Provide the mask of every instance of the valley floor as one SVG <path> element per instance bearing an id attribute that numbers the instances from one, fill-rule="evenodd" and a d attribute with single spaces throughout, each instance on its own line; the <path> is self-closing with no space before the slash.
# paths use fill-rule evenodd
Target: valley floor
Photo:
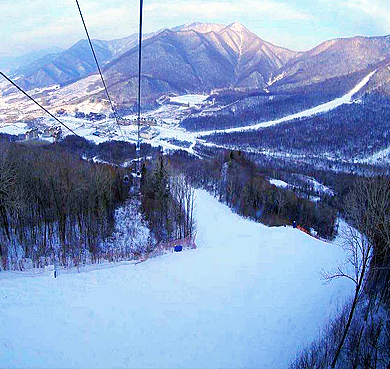
<path id="1" fill-rule="evenodd" d="M 320 274 L 322 269 L 329 270 L 345 259 L 344 251 L 335 243 L 325 243 L 290 227 L 272 228 L 241 218 L 204 191 L 196 191 L 197 249 L 164 255 L 139 264 L 119 263 L 113 267 L 86 269 L 79 272 L 61 272 L 56 280 L 50 271 L 35 274 L 27 272 L 0 272 L 0 367 L 28 367 L 32 368 L 63 367 L 202 367 L 206 368 L 229 367 L 285 368 L 301 348 L 317 337 L 319 330 L 352 293 L 353 284 L 340 279 L 324 286 Z"/>

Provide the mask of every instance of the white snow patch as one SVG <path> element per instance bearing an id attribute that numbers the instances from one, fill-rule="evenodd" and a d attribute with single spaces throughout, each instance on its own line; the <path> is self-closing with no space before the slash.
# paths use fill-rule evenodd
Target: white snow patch
<path id="1" fill-rule="evenodd" d="M 303 176 L 308 183 L 312 185 L 313 190 L 316 191 L 321 194 L 325 193 L 334 196 L 334 192 L 329 188 L 324 185 L 321 184 L 314 179 L 314 178 Z M 284 181 L 276 179 L 270 179 L 269 182 L 277 187 L 286 189 L 296 187 Z M 317 196 L 311 196 L 309 197 L 310 201 L 317 202 L 321 201 L 321 198 Z"/>
<path id="2" fill-rule="evenodd" d="M 308 184 L 312 186 L 313 190 L 319 193 L 323 194 L 327 194 L 331 196 L 334 196 L 334 194 L 333 190 L 326 186 L 318 182 L 318 181 L 311 177 L 306 176 L 302 176 L 307 182 Z"/>
<path id="3" fill-rule="evenodd" d="M 371 164 L 386 163 L 390 162 L 390 147 L 387 148 L 382 150 L 381 150 L 370 156 L 364 159 L 356 160 L 356 162 L 366 163 Z"/>
<path id="4" fill-rule="evenodd" d="M 275 187 L 286 188 L 290 186 L 288 183 L 287 183 L 281 180 L 275 179 L 270 179 L 269 181 L 271 184 L 277 186 Z"/>
<path id="5" fill-rule="evenodd" d="M 273 78 L 270 77 L 270 78 L 267 84 L 269 86 L 273 85 L 275 82 L 279 81 L 284 78 L 284 77 L 286 74 L 287 73 L 283 72 L 282 73 L 278 75 Z"/>
<path id="6" fill-rule="evenodd" d="M 0 132 L 3 133 L 12 135 L 16 135 L 23 134 L 26 132 L 27 128 L 27 124 L 23 123 L 15 123 L 17 124 L 12 124 L 1 127 L 0 128 Z"/>
<path id="7" fill-rule="evenodd" d="M 193 106 L 199 104 L 203 102 L 210 96 L 206 95 L 203 95 L 189 94 L 187 95 L 178 96 L 174 97 L 172 97 L 169 99 L 173 102 L 184 104 L 188 104 L 191 106 Z"/>

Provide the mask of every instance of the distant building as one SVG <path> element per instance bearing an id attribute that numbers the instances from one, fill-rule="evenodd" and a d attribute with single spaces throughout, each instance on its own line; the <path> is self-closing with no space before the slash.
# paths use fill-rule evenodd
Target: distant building
<path id="1" fill-rule="evenodd" d="M 25 135 L 25 139 L 28 140 L 33 140 L 39 138 L 39 133 L 38 128 L 34 128 L 27 131 L 26 131 Z"/>
<path id="2" fill-rule="evenodd" d="M 152 118 L 153 119 L 145 118 L 141 118 L 141 125 L 148 126 L 156 126 L 157 124 L 157 120 Z"/>
<path id="3" fill-rule="evenodd" d="M 133 124 L 133 123 L 130 119 L 118 117 L 118 124 L 125 126 L 127 126 Z"/>
<path id="4" fill-rule="evenodd" d="M 77 111 L 75 114 L 75 118 L 84 119 L 86 116 L 86 114 L 82 112 Z"/>
<path id="5" fill-rule="evenodd" d="M 158 122 L 157 123 L 157 119 L 153 118 L 141 118 L 140 123 L 141 126 L 157 126 Z M 137 125 L 138 123 L 138 118 L 134 118 L 133 120 L 127 120 L 131 123 L 128 124 L 132 124 Z"/>
<path id="6" fill-rule="evenodd" d="M 60 126 L 51 126 L 53 127 L 48 127 L 44 129 L 43 136 L 47 138 L 50 137 L 54 138 L 55 140 L 56 141 L 60 139 L 62 135 L 62 130 Z"/>
<path id="7" fill-rule="evenodd" d="M 157 130 L 153 129 L 152 130 L 149 126 L 145 126 L 141 128 L 140 129 L 140 137 L 144 139 L 149 139 L 149 140 L 154 138 L 155 137 L 159 135 L 159 133 Z"/>
<path id="8" fill-rule="evenodd" d="M 91 121 L 100 121 L 105 119 L 107 115 L 98 113 L 91 112 L 85 116 L 85 118 Z"/>
<path id="9" fill-rule="evenodd" d="M 86 119 L 90 121 L 100 121 L 105 119 L 106 117 L 106 115 L 104 114 L 91 112 L 88 114 L 86 114 L 82 112 L 77 111 L 76 113 L 75 111 L 75 118 L 84 119 Z"/>
<path id="10" fill-rule="evenodd" d="M 52 127 L 46 127 L 43 132 L 43 137 L 46 138 L 51 137 L 51 133 Z"/>
<path id="11" fill-rule="evenodd" d="M 20 116 L 16 115 L 7 114 L 7 116 L 4 120 L 4 123 L 14 123 L 18 121 L 19 117 Z"/>

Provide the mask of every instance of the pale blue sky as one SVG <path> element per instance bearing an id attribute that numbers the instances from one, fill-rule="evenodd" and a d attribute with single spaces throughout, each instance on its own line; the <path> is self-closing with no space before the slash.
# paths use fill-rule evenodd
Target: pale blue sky
<path id="1" fill-rule="evenodd" d="M 348 37 L 356 35 L 372 36 L 390 34 L 390 0 L 222 0 L 144 0 L 144 31 L 148 32 L 196 21 L 221 23 L 227 25 L 237 20 L 266 41 L 295 50 L 307 50 L 326 40 L 338 37 Z M 0 9 L 1 45 L 0 56 L 20 55 L 28 52 L 55 46 L 66 48 L 85 36 L 82 24 L 80 20 L 75 0 L 1 0 Z M 124 37 L 137 32 L 138 26 L 139 0 L 79 0 L 91 37 L 99 39 L 110 39 Z"/>

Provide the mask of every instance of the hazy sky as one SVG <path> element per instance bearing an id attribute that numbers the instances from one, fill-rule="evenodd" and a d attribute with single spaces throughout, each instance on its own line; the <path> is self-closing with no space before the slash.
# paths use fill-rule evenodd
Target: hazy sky
<path id="1" fill-rule="evenodd" d="M 197 21 L 227 24 L 237 21 L 266 41 L 295 50 L 307 50 L 328 39 L 358 35 L 372 36 L 390 34 L 390 0 L 213 0 L 144 0 L 144 31 L 149 32 L 169 27 Z M 0 7 L 0 56 L 20 55 L 28 52 L 55 46 L 66 48 L 85 36 L 75 0 L 1 0 Z M 98 39 L 110 39 L 124 37 L 137 32 L 138 24 L 139 0 L 79 0 L 91 37 Z"/>

